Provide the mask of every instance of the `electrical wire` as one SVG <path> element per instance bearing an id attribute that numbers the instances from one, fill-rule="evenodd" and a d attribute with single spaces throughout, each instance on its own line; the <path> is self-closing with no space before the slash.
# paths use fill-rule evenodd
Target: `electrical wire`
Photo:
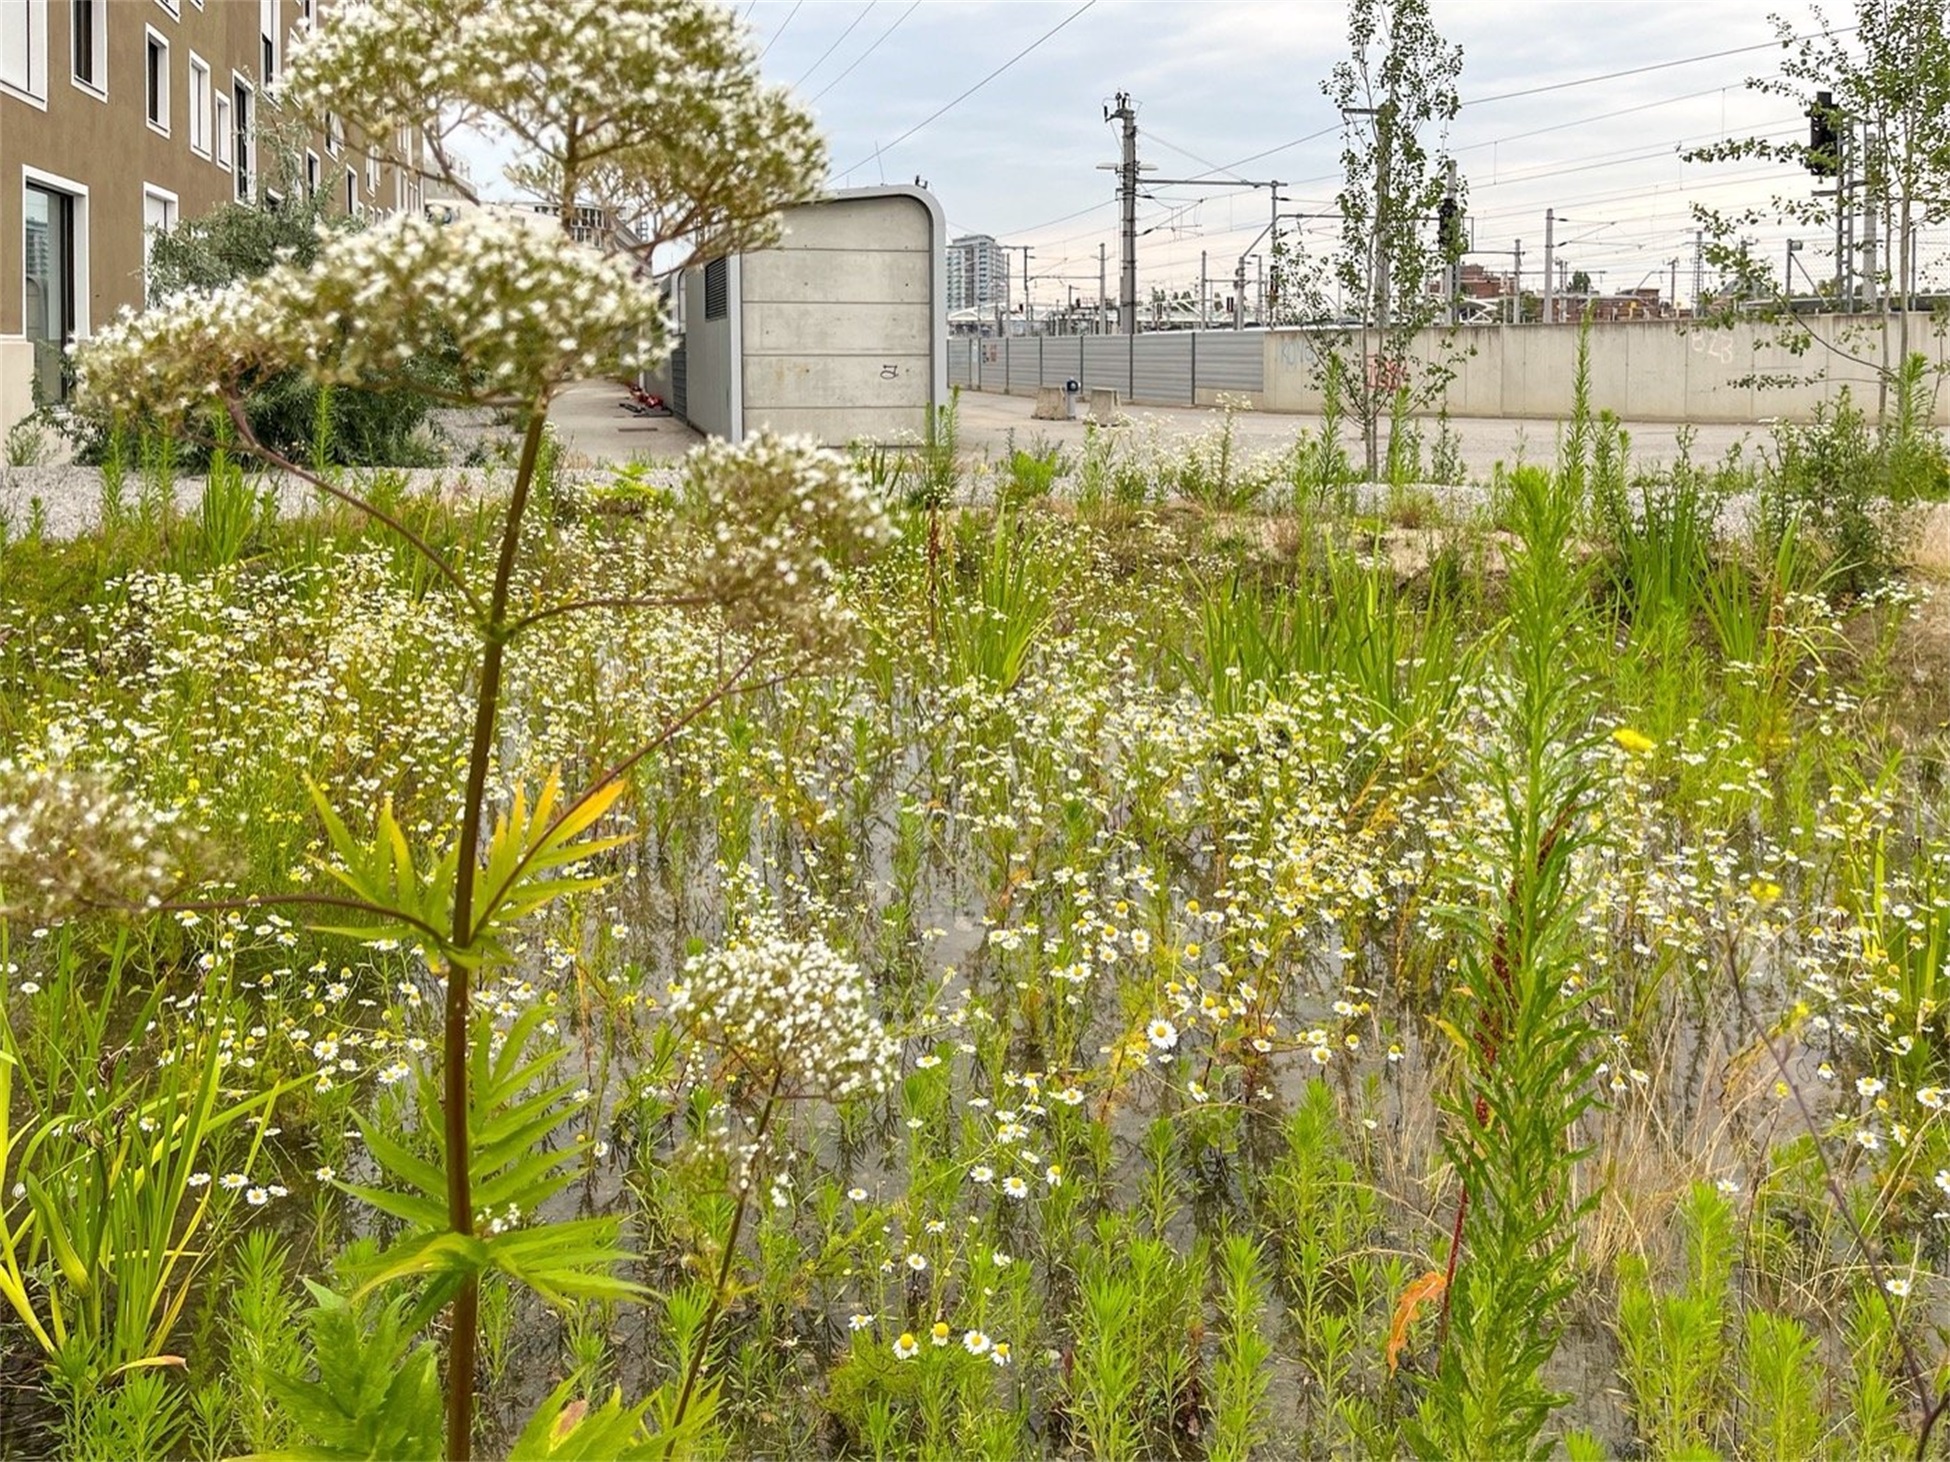
<path id="1" fill-rule="evenodd" d="M 1771 49 L 1779 49 L 1798 42 L 1832 37 L 1855 32 L 1859 27 L 1850 26 L 1831 29 L 1654 63 L 1560 82 L 1545 84 L 1479 98 L 1465 99 L 1461 104 L 1464 108 L 1485 106 L 1512 100 L 1551 93 L 1580 86 L 1646 74 L 1690 64 Z"/>
<path id="2" fill-rule="evenodd" d="M 848 76 L 856 68 L 869 57 L 919 8 L 920 0 L 913 1 L 881 35 L 845 68 L 808 101 L 808 105 L 816 103 Z"/>
<path id="3" fill-rule="evenodd" d="M 858 26 L 875 7 L 877 0 L 868 0 L 866 4 L 853 20 L 800 77 L 791 84 L 796 91 L 821 66 Z"/>
<path id="4" fill-rule="evenodd" d="M 1084 0 L 1084 3 L 984 77 L 882 148 L 877 146 L 873 153 L 852 167 L 840 171 L 842 176 L 864 166 L 897 147 L 940 118 L 1002 74 L 1095 6 L 1098 0 Z"/>
<path id="5" fill-rule="evenodd" d="M 758 60 L 762 62 L 765 56 L 789 26 L 803 4 L 805 0 L 795 0 L 791 10 L 760 52 Z"/>

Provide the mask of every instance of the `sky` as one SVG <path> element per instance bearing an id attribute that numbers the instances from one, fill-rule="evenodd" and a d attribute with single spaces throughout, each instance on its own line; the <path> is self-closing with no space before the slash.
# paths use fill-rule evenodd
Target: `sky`
<path id="1" fill-rule="evenodd" d="M 1134 3 L 1118 0 L 962 4 L 936 0 L 760 0 L 740 5 L 767 79 L 792 87 L 818 119 L 830 146 L 836 187 L 926 181 L 944 205 L 953 234 L 990 233 L 1005 245 L 1028 246 L 1032 294 L 1042 304 L 1096 294 L 1099 242 L 1108 245 L 1112 293 L 1118 265 L 1113 163 L 1119 142 L 1103 111 L 1120 89 L 1138 105 L 1139 153 L 1160 178 L 1280 179 L 1288 212 L 1328 212 L 1339 181 L 1339 120 L 1319 85 L 1348 50 L 1343 3 Z M 1779 12 L 1800 32 L 1820 29 L 1802 0 L 1771 8 L 1734 0 L 1429 0 L 1435 27 L 1463 49 L 1462 109 L 1448 140 L 1464 175 L 1476 262 L 1508 271 L 1520 239 L 1527 288 L 1539 284 L 1547 208 L 1556 210 L 1556 253 L 1604 290 L 1667 283 L 1676 257 L 1682 294 L 1691 291 L 1694 200 L 1727 207 L 1817 186 L 1805 172 L 1750 164 L 1685 164 L 1680 149 L 1753 133 L 1805 136 L 1807 124 L 1795 103 L 1749 90 L 1747 80 L 1775 75 L 1782 55 L 1768 15 Z M 1229 275 L 1270 212 L 1266 190 L 1147 184 L 1138 218 L 1141 286 L 1196 285 L 1203 250 L 1213 278 Z M 1819 278 L 1833 269 L 1828 242 L 1811 236 L 1801 257 Z M 1332 221 L 1299 221 L 1306 240 L 1324 242 Z M 1788 229 L 1761 229 L 1759 238 L 1784 250 Z M 929 116 L 971 88 L 978 88 L 931 122 Z"/>
<path id="2" fill-rule="evenodd" d="M 1137 105 L 1140 161 L 1152 166 L 1138 212 L 1140 288 L 1195 289 L 1203 255 L 1212 281 L 1228 279 L 1269 220 L 1268 190 L 1217 186 L 1213 180 L 1280 181 L 1283 213 L 1330 213 L 1340 181 L 1341 121 L 1320 85 L 1349 50 L 1344 0 L 1154 0 L 736 0 L 765 79 L 790 88 L 815 117 L 829 146 L 835 188 L 925 181 L 944 206 L 953 236 L 980 232 L 1028 253 L 1030 294 L 1039 307 L 1096 297 L 1100 244 L 1108 251 L 1108 290 L 1117 292 L 1116 128 L 1104 116 L 1121 90 Z M 1426 0 L 1434 26 L 1463 50 L 1462 108 L 1446 139 L 1463 178 L 1473 261 L 1500 274 L 1520 265 L 1525 290 L 1539 289 L 1549 209 L 1554 257 L 1603 292 L 1658 286 L 1692 297 L 1697 203 L 1730 210 L 1804 198 L 1820 183 L 1801 169 L 1761 163 L 1688 164 L 1681 152 L 1730 137 L 1806 138 L 1808 124 L 1800 103 L 1749 86 L 1777 76 L 1783 55 L 1772 16 L 1802 36 L 1824 29 L 1810 0 Z M 1783 260 L 1790 237 L 1802 241 L 1795 282 L 1833 277 L 1832 234 L 1771 223 L 1750 230 L 1764 259 Z M 1950 287 L 1950 227 L 1922 235 L 1921 285 Z M 1308 253 L 1330 247 L 1337 219 L 1288 219 Z M 1834 27 L 1849 27 L 1855 6 L 1844 0 L 1827 10 Z M 477 176 L 491 177 L 497 147 L 475 156 Z M 1014 300 L 1021 301 L 1023 254 L 1013 256 Z"/>

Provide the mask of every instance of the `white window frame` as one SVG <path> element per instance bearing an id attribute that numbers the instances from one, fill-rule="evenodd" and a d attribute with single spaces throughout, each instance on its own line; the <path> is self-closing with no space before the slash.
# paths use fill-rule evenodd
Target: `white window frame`
<path id="1" fill-rule="evenodd" d="M 316 152 L 308 148 L 304 154 L 304 173 L 307 198 L 315 197 L 322 182 L 322 172 L 320 156 Z"/>
<path id="2" fill-rule="evenodd" d="M 280 0 L 259 0 L 259 47 L 254 59 L 262 63 L 264 46 L 267 42 L 270 48 L 271 63 L 268 72 L 259 79 L 267 92 L 274 90 L 283 73 L 284 50 L 283 31 L 279 23 Z"/>
<path id="3" fill-rule="evenodd" d="M 190 51 L 188 58 L 188 144 L 192 153 L 207 160 L 212 156 L 213 74 L 207 62 L 194 51 Z M 200 101 L 198 83 L 199 77 L 202 83 Z"/>
<path id="4" fill-rule="evenodd" d="M 348 165 L 345 170 L 345 189 L 344 200 L 347 216 L 356 216 L 358 212 L 358 174 L 356 168 Z"/>
<path id="5" fill-rule="evenodd" d="M 18 58 L 25 68 L 18 81 L 7 79 L 5 71 L 0 69 L 0 93 L 22 100 L 43 111 L 47 110 L 49 68 L 48 63 L 49 0 L 18 0 L 20 7 L 17 13 L 24 21 L 23 51 Z"/>
<path id="6" fill-rule="evenodd" d="M 166 216 L 162 232 L 172 232 L 180 220 L 180 203 L 178 195 L 172 191 L 146 182 L 142 185 L 143 249 L 144 267 L 143 278 L 144 300 L 148 304 L 148 269 L 153 241 L 147 219 L 149 202 L 152 198 L 165 203 Z"/>
<path id="7" fill-rule="evenodd" d="M 236 155 L 235 136 L 237 121 L 233 101 L 231 118 L 233 171 L 244 180 L 244 196 L 237 201 L 257 202 L 258 171 L 254 135 L 247 138 L 242 155 Z M 248 120 L 250 133 L 254 134 L 259 95 L 257 89 L 246 75 L 233 70 L 231 74 L 231 94 L 233 98 L 239 87 L 251 97 L 251 114 Z M 233 198 L 239 197 L 233 190 Z"/>
<path id="8" fill-rule="evenodd" d="M 334 159 L 341 158 L 345 147 L 345 134 L 342 120 L 335 111 L 328 110 L 325 117 L 324 132 L 324 143 L 326 154 Z"/>
<path id="9" fill-rule="evenodd" d="M 71 81 L 76 90 L 101 101 L 107 101 L 107 67 L 108 55 L 107 34 L 110 22 L 108 0 L 88 0 L 96 12 L 94 26 L 95 50 L 93 65 L 96 79 L 92 82 L 83 80 L 73 70 L 72 0 L 70 0 L 70 65 Z"/>
<path id="10" fill-rule="evenodd" d="M 73 336 L 78 342 L 91 334 L 90 295 L 92 286 L 90 264 L 90 215 L 89 187 L 84 183 L 24 165 L 21 169 L 18 218 L 25 221 L 25 193 L 30 184 L 68 194 L 74 199 L 73 247 L 75 276 L 72 285 L 74 300 Z M 20 269 L 20 320 L 27 319 L 27 292 L 25 271 Z"/>
<path id="11" fill-rule="evenodd" d="M 180 0 L 156 0 L 157 4 L 173 19 L 180 19 Z"/>
<path id="12" fill-rule="evenodd" d="M 380 195 L 380 162 L 377 154 L 369 150 L 366 155 L 364 173 L 364 185 L 367 196 L 376 203 Z"/>
<path id="13" fill-rule="evenodd" d="M 143 56 L 143 83 L 146 125 L 152 130 L 166 137 L 171 135 L 170 119 L 171 87 L 170 62 L 170 43 L 168 37 L 153 27 L 145 25 L 145 42 Z M 160 119 L 150 113 L 150 72 L 149 50 L 153 45 L 161 48 L 161 63 L 154 73 L 159 92 L 155 99 Z"/>
<path id="14" fill-rule="evenodd" d="M 226 93 L 218 93 L 212 88 L 212 160 L 222 171 L 232 171 L 234 147 L 231 97 Z"/>

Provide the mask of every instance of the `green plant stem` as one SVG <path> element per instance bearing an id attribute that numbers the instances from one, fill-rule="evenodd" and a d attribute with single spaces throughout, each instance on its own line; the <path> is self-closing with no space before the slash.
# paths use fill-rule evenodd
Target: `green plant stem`
<path id="1" fill-rule="evenodd" d="M 491 601 L 482 632 L 484 640 L 481 675 L 460 825 L 452 929 L 454 948 L 466 949 L 472 941 L 473 906 L 488 769 L 494 742 L 507 638 L 507 608 L 523 518 L 544 432 L 546 397 L 544 392 L 532 405 L 506 516 Z M 469 1117 L 470 978 L 466 964 L 455 958 L 448 962 L 443 1035 L 444 1119 L 450 1225 L 457 1234 L 473 1237 Z M 447 1391 L 447 1455 L 454 1462 L 470 1462 L 478 1334 L 479 1275 L 468 1274 L 454 1300 L 448 1344 Z"/>
<path id="2" fill-rule="evenodd" d="M 1936 1393 L 1910 1345 L 1884 1279 L 1882 1264 L 1849 1204 L 1819 1136 L 1820 1127 L 1774 1039 L 1751 1008 L 1743 982 L 1736 947 L 1730 939 L 1726 948 L 1729 983 L 1743 1021 L 1755 1031 L 1812 1140 L 1813 1150 L 1834 1207 L 1848 1227 L 1850 1234 L 1868 1269 L 1875 1296 L 1886 1312 L 1905 1373 L 1925 1409 L 1914 1455 L 1916 1462 L 1925 1462 L 1933 1430 L 1950 1404 L 1950 1392 Z"/>
<path id="3" fill-rule="evenodd" d="M 714 1282 L 710 1305 L 699 1331 L 668 1428 L 671 1435 L 664 1449 L 664 1458 L 669 1459 L 695 1389 L 716 1323 L 723 1310 L 726 1290 L 754 1184 L 749 1175 L 739 1193 Z M 754 1133 L 754 1157 L 764 1138 L 779 1102 L 779 1076 L 775 1075 Z"/>

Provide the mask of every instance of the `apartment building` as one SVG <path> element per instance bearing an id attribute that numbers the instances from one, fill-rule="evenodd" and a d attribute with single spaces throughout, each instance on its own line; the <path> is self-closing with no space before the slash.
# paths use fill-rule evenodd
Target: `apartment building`
<path id="1" fill-rule="evenodd" d="M 1008 252 L 989 235 L 968 235 L 951 241 L 947 248 L 947 307 L 950 312 L 973 309 L 982 320 L 1008 310 L 1010 298 L 1009 259 Z"/>
<path id="2" fill-rule="evenodd" d="M 274 208 L 284 202 L 271 155 L 276 85 L 292 35 L 330 15 L 324 0 L 0 0 L 0 430 L 62 392 L 61 349 L 145 298 L 145 264 L 153 235 L 230 200 Z M 321 130 L 295 139 L 291 185 L 328 193 L 334 205 L 355 213 L 421 206 L 418 177 L 388 161 L 399 148 L 369 148 L 334 117 Z"/>

